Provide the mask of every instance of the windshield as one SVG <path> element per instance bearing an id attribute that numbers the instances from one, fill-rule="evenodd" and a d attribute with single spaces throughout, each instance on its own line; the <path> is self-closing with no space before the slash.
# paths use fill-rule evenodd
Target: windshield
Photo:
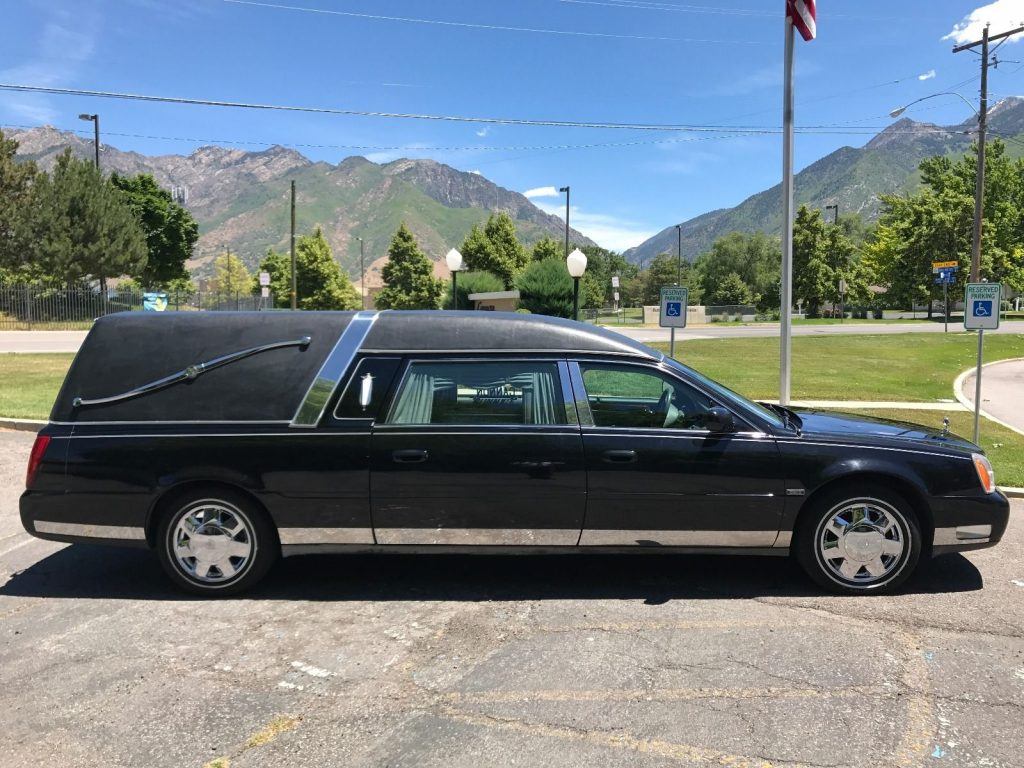
<path id="1" fill-rule="evenodd" d="M 693 369 L 665 355 L 665 363 L 685 373 L 711 391 L 755 414 L 774 427 L 785 428 L 786 424 L 777 413 L 758 403 L 752 401 Z"/>

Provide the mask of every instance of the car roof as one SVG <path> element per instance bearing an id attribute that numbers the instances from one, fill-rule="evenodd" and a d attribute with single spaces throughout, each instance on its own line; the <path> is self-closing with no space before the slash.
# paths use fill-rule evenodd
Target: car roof
<path id="1" fill-rule="evenodd" d="M 555 352 L 617 355 L 652 360 L 662 360 L 662 353 L 624 336 L 597 326 L 554 317 L 506 312 L 476 311 L 384 311 L 379 313 L 362 346 L 363 352 Z"/>

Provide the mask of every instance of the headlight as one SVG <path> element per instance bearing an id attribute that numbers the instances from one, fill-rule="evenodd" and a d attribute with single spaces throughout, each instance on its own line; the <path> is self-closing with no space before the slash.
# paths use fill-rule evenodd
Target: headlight
<path id="1" fill-rule="evenodd" d="M 980 454 L 972 454 L 972 458 L 977 475 L 982 487 L 986 493 L 992 493 L 995 489 L 995 484 L 994 471 L 991 464 L 987 458 Z"/>

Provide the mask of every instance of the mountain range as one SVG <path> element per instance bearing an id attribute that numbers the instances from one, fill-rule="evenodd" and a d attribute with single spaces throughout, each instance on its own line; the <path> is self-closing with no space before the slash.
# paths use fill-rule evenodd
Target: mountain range
<path id="1" fill-rule="evenodd" d="M 564 221 L 539 209 L 523 195 L 498 186 L 477 173 L 464 172 L 431 159 L 403 159 L 380 165 L 355 155 L 338 163 L 314 162 L 292 149 L 276 146 L 257 152 L 206 145 L 187 155 L 150 156 L 121 150 L 101 140 L 101 167 L 123 174 L 151 173 L 160 184 L 180 195 L 200 226 L 200 239 L 190 269 L 199 277 L 210 274 L 215 257 L 229 247 L 252 269 L 269 247 L 286 249 L 290 235 L 290 180 L 296 181 L 296 230 L 301 235 L 321 226 L 339 262 L 354 277 L 359 276 L 360 236 L 364 239 L 368 288 L 380 283 L 379 273 L 391 238 L 403 220 L 415 235 L 422 249 L 437 263 L 435 274 L 447 275 L 443 257 L 450 247 L 458 247 L 474 224 L 482 224 L 492 212 L 507 212 L 514 220 L 520 237 L 528 246 L 545 236 L 564 238 Z M 93 141 L 46 126 L 8 132 L 19 144 L 18 155 L 49 169 L 66 146 L 83 159 L 93 158 Z M 570 234 L 574 242 L 590 245 L 594 242 L 574 229 Z"/>
<path id="2" fill-rule="evenodd" d="M 825 205 L 838 205 L 841 213 L 860 213 L 867 221 L 877 218 L 880 208 L 879 195 L 910 192 L 919 184 L 919 163 L 925 158 L 936 155 L 960 155 L 970 150 L 976 127 L 975 118 L 955 126 L 938 126 L 903 118 L 883 130 L 861 148 L 842 147 L 808 166 L 795 175 L 795 202 L 823 209 Z M 692 261 L 718 238 L 732 231 L 780 233 L 781 221 L 781 184 L 750 196 L 735 207 L 713 210 L 681 223 L 683 256 Z M 997 103 L 987 112 L 990 136 L 1008 139 L 1007 153 L 1016 156 L 1024 154 L 1024 98 L 1010 97 Z M 660 253 L 677 253 L 677 225 L 671 225 L 638 246 L 625 252 L 626 258 L 635 263 L 645 263 Z"/>
<path id="3" fill-rule="evenodd" d="M 496 185 L 478 173 L 466 172 L 430 159 L 401 159 L 381 165 L 355 155 L 335 164 L 310 160 L 295 150 L 276 145 L 259 152 L 205 145 L 188 155 L 147 156 L 102 143 L 101 165 L 122 174 L 151 173 L 161 185 L 178 191 L 200 225 L 200 240 L 190 268 L 200 277 L 210 274 L 215 257 L 228 248 L 254 268 L 268 247 L 286 248 L 289 228 L 289 181 L 296 180 L 298 233 L 322 227 L 340 264 L 353 276 L 359 275 L 359 237 L 365 240 L 367 288 L 380 284 L 380 272 L 391 237 L 402 221 L 410 227 L 425 252 L 435 261 L 435 275 L 447 276 L 442 255 L 461 243 L 472 226 L 484 222 L 491 213 L 505 211 L 514 219 L 521 238 L 529 245 L 545 236 L 564 237 L 564 220 L 541 210 L 521 194 Z M 939 126 L 903 118 L 882 131 L 860 148 L 845 146 L 807 166 L 795 176 L 796 201 L 816 208 L 837 204 L 841 213 L 857 212 L 870 221 L 878 217 L 881 194 L 911 192 L 919 183 L 918 163 L 931 155 L 961 155 L 970 149 L 976 125 L 974 119 L 952 126 Z M 778 185 L 746 198 L 738 206 L 710 211 L 682 223 L 682 255 L 692 261 L 719 237 L 732 231 L 779 233 L 781 226 L 781 193 Z M 19 143 L 19 156 L 33 159 L 47 169 L 66 146 L 83 159 L 93 157 L 92 140 L 46 126 L 9 132 Z M 1024 98 L 1008 97 L 989 109 L 989 135 L 1007 139 L 1008 155 L 1024 155 Z M 646 263 L 658 253 L 676 253 L 676 224 L 624 253 L 633 263 Z M 573 242 L 592 246 L 593 241 L 573 229 Z"/>

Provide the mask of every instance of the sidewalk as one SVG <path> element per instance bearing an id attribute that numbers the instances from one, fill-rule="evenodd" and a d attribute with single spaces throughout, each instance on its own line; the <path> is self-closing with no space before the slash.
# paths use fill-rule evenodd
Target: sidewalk
<path id="1" fill-rule="evenodd" d="M 1024 435 L 1024 358 L 1020 358 L 993 362 L 983 365 L 981 415 L 1019 433 Z M 959 402 L 969 410 L 974 411 L 975 379 L 975 367 L 960 374 L 954 385 L 954 392 Z"/>

